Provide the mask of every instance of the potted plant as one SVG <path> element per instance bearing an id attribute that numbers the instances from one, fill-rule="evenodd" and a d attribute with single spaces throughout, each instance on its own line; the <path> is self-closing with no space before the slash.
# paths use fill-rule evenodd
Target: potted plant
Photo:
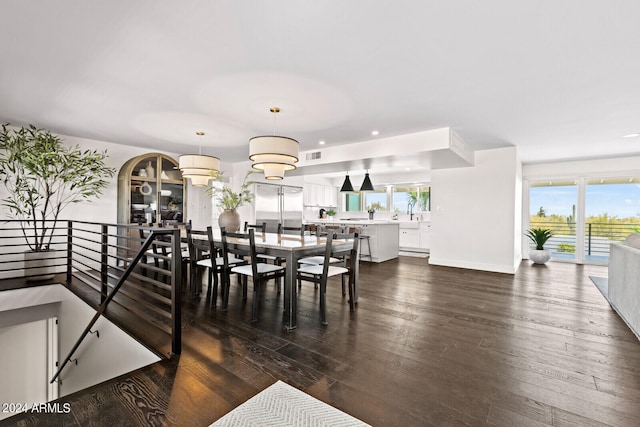
<path id="1" fill-rule="evenodd" d="M 326 211 L 327 216 L 331 217 L 335 216 L 337 212 L 333 209 L 330 209 Z"/>
<path id="2" fill-rule="evenodd" d="M 529 254 L 529 258 L 536 264 L 545 264 L 552 257 L 548 250 L 544 249 L 544 244 L 554 235 L 550 229 L 538 228 L 534 228 L 527 231 L 525 234 L 531 241 L 535 245 L 535 249 L 530 249 Z"/>
<path id="3" fill-rule="evenodd" d="M 59 137 L 32 125 L 27 128 L 11 129 L 5 123 L 0 134 L 0 179 L 8 192 L 1 203 L 8 209 L 10 218 L 18 220 L 29 252 L 36 254 L 35 259 L 48 258 L 44 253 L 51 249 L 53 235 L 62 210 L 70 204 L 85 201 L 100 195 L 115 173 L 115 169 L 105 166 L 106 153 L 93 150 L 82 150 L 77 146 L 65 146 Z"/>
<path id="4" fill-rule="evenodd" d="M 238 208 L 246 203 L 252 203 L 254 196 L 249 187 L 254 181 L 248 181 L 249 176 L 255 171 L 249 170 L 245 175 L 244 179 L 239 192 L 234 192 L 230 187 L 213 185 L 207 188 L 207 193 L 213 197 L 218 208 L 223 210 L 218 219 L 219 227 L 225 227 L 226 231 L 237 232 L 240 228 L 240 217 L 237 211 Z M 216 181 L 223 182 L 223 173 L 221 172 L 216 175 Z"/>

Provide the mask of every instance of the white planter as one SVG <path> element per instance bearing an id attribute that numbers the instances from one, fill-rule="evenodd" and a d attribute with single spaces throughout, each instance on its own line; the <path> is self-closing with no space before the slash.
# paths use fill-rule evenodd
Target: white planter
<path id="1" fill-rule="evenodd" d="M 544 249 L 542 250 L 530 249 L 529 252 L 529 258 L 533 263 L 538 264 L 544 264 L 550 260 L 551 256 L 551 254 L 549 250 Z"/>
<path id="2" fill-rule="evenodd" d="M 50 251 L 38 252 L 28 251 L 24 253 L 24 275 L 28 277 L 27 280 L 34 281 L 48 280 L 54 278 L 54 273 L 63 271 L 63 266 L 55 267 L 56 264 L 63 264 L 65 260 L 59 258 L 65 256 L 65 251 L 59 250 L 52 250 Z"/>

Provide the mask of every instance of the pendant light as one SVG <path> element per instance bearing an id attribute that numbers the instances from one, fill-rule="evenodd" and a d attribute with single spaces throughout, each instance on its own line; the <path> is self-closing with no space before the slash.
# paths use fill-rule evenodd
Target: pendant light
<path id="1" fill-rule="evenodd" d="M 354 192 L 354 189 L 351 183 L 348 172 L 347 173 L 345 179 L 340 190 L 340 192 Z"/>
<path id="2" fill-rule="evenodd" d="M 269 110 L 274 114 L 274 136 L 258 136 L 250 139 L 250 153 L 249 158 L 252 162 L 252 168 L 264 171 L 265 180 L 282 180 L 286 171 L 295 170 L 298 159 L 299 143 L 294 139 L 275 135 L 275 122 L 276 114 L 281 111 L 278 107 L 274 107 Z"/>
<path id="3" fill-rule="evenodd" d="M 201 154 L 201 146 L 199 146 L 199 154 L 191 154 L 179 156 L 179 168 L 182 174 L 183 178 L 191 179 L 192 185 L 196 187 L 203 187 L 207 186 L 209 179 L 213 178 L 214 174 L 220 171 L 220 160 L 216 157 Z M 205 132 L 195 132 L 199 136 L 204 136 Z"/>
<path id="4" fill-rule="evenodd" d="M 368 169 L 362 184 L 360 188 L 360 192 L 375 191 L 369 176 Z"/>

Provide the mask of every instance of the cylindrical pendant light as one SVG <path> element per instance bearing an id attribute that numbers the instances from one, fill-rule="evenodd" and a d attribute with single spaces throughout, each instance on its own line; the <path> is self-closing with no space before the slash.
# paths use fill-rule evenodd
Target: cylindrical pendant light
<path id="1" fill-rule="evenodd" d="M 249 158 L 252 162 L 252 168 L 264 171 L 266 180 L 278 180 L 283 179 L 285 171 L 290 171 L 296 169 L 295 163 L 298 162 L 299 143 L 294 139 L 286 137 L 273 135 L 274 136 L 258 136 L 250 139 L 250 153 Z M 280 108 L 274 107 L 269 110 L 274 114 L 274 134 L 275 132 L 275 114 L 279 112 Z"/>
<path id="2" fill-rule="evenodd" d="M 216 157 L 198 154 L 198 155 L 193 154 L 191 155 L 181 155 L 179 158 L 179 168 L 184 178 L 190 178 L 193 186 L 206 186 L 213 173 L 220 171 L 220 160 Z"/>
<path id="3" fill-rule="evenodd" d="M 201 153 L 201 146 L 199 146 L 199 154 L 179 155 L 179 169 L 181 172 L 183 177 L 191 179 L 192 186 L 203 187 L 207 186 L 209 179 L 214 178 L 215 174 L 220 171 L 220 161 L 218 157 L 203 155 Z M 198 131 L 195 135 L 204 136 L 205 132 Z"/>
<path id="4" fill-rule="evenodd" d="M 264 171 L 266 179 L 276 180 L 284 178 L 284 172 L 296 169 L 295 163 L 298 162 L 298 151 L 299 145 L 297 141 L 291 138 L 279 136 L 259 136 L 250 139 L 250 154 L 249 159 L 253 161 L 252 168 Z"/>

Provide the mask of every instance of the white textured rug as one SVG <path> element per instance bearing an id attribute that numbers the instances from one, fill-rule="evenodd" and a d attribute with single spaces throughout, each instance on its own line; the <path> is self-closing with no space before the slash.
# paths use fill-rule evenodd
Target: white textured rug
<path id="1" fill-rule="evenodd" d="M 330 427 L 353 426 L 369 426 L 369 425 L 315 398 L 281 381 L 278 381 L 221 418 L 210 426 L 247 426 L 308 427 L 323 426 Z"/>

